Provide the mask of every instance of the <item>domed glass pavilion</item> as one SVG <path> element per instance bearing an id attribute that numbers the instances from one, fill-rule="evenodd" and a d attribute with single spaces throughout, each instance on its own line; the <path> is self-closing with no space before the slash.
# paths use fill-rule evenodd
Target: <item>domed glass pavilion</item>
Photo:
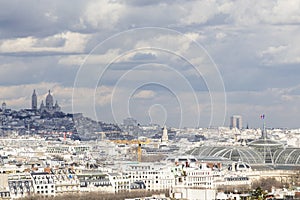
<path id="1" fill-rule="evenodd" d="M 207 157 L 207 158 L 211 157 L 223 159 L 227 159 L 233 161 L 240 161 L 245 162 L 251 164 L 260 164 L 264 163 L 263 157 L 254 149 L 253 149 L 249 147 L 239 146 L 200 146 L 202 147 L 197 147 L 185 153 L 195 156 L 197 159 L 201 160 L 201 158 L 203 158 Z"/>
<path id="2" fill-rule="evenodd" d="M 283 148 L 283 144 L 279 142 L 270 139 L 264 138 L 262 138 L 249 143 L 248 146 L 253 148 L 255 149 L 262 154 L 263 158 L 265 161 L 265 163 L 273 163 L 274 165 L 274 157 L 275 159 L 274 152 L 277 150 L 281 148 Z"/>
<path id="3" fill-rule="evenodd" d="M 279 149 L 282 148 L 283 148 L 284 145 L 282 143 L 272 140 L 267 137 L 267 133 L 265 128 L 265 124 L 264 123 L 262 134 L 260 139 L 254 141 L 249 143 L 248 146 L 253 148 L 260 152 L 264 159 L 265 163 L 269 163 L 274 164 L 274 152 Z"/>
<path id="4" fill-rule="evenodd" d="M 274 156 L 274 164 L 277 165 L 300 165 L 300 148 L 288 148 L 284 149 L 279 149 L 275 151 Z"/>
<path id="5" fill-rule="evenodd" d="M 251 165 L 266 165 L 269 167 L 292 169 L 296 166 L 300 166 L 300 148 L 285 147 L 282 143 L 272 140 L 267 137 L 267 133 L 264 125 L 263 130 L 260 139 L 248 143 L 248 146 L 203 146 L 197 147 L 185 153 L 195 156 L 199 160 L 211 160 L 223 162 L 232 161 L 241 161 L 247 163 Z"/>

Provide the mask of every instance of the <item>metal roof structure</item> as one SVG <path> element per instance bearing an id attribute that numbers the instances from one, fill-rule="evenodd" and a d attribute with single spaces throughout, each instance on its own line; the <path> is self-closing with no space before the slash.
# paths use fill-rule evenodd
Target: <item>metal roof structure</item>
<path id="1" fill-rule="evenodd" d="M 187 154 L 189 154 L 193 155 L 197 158 L 210 157 L 216 157 L 229 159 L 233 161 L 240 161 L 245 162 L 251 164 L 260 164 L 264 163 L 264 161 L 262 155 L 254 149 L 244 146 L 200 146 L 202 147 L 197 147 L 187 152 Z"/>

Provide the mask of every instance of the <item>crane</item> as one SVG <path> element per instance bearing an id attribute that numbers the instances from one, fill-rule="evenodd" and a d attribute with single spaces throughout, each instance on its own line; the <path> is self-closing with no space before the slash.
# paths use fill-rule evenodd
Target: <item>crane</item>
<path id="1" fill-rule="evenodd" d="M 137 139 L 133 139 L 135 140 L 113 140 L 111 141 L 117 144 L 137 144 L 138 146 L 137 148 L 138 162 L 141 162 L 142 156 L 142 145 L 148 144 L 150 143 L 150 139 L 143 140 Z"/>

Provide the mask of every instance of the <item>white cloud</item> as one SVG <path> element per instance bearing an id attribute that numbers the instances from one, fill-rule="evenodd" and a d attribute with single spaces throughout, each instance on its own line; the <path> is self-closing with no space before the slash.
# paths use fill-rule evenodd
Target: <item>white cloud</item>
<path id="1" fill-rule="evenodd" d="M 300 7 L 300 1 L 296 0 L 278 0 L 274 6 L 271 10 L 271 12 L 268 18 L 265 19 L 269 20 L 272 23 L 299 23 L 300 21 L 300 15 L 299 11 Z"/>
<path id="2" fill-rule="evenodd" d="M 300 40 L 297 38 L 291 38 L 293 39 L 285 38 L 278 38 L 280 39 L 276 42 L 283 43 L 282 45 L 274 46 L 270 46 L 263 50 L 258 53 L 259 57 L 262 59 L 262 63 L 266 65 L 270 65 L 287 64 L 291 64 L 300 63 L 300 57 L 299 55 L 300 47 L 297 45 Z"/>
<path id="3" fill-rule="evenodd" d="M 63 56 L 61 59 L 60 58 L 58 63 L 64 65 L 76 65 L 81 66 L 79 65 L 98 64 L 103 64 L 105 65 L 110 63 L 114 61 L 117 62 L 125 61 L 128 59 L 124 57 L 120 58 L 118 58 L 120 55 L 120 50 L 118 49 L 109 49 L 106 53 L 102 54 L 85 54 L 75 55 Z"/>
<path id="4" fill-rule="evenodd" d="M 216 35 L 216 39 L 219 40 L 221 40 L 225 38 L 226 37 L 226 33 L 222 32 L 218 32 Z"/>
<path id="5" fill-rule="evenodd" d="M 228 1 L 220 7 L 220 11 L 221 11 L 230 15 L 230 19 L 235 23 L 241 25 L 246 25 L 267 24 L 286 24 L 299 23 L 300 19 L 300 15 L 299 11 L 300 5 L 300 1 L 296 0 L 284 0 L 270 1 L 248 0 L 246 1 Z"/>
<path id="6" fill-rule="evenodd" d="M 287 49 L 287 46 L 278 46 L 274 47 L 276 46 L 270 46 L 272 47 L 268 47 L 267 50 L 265 50 L 261 52 L 261 56 L 273 54 L 277 54 Z"/>
<path id="7" fill-rule="evenodd" d="M 216 9 L 217 5 L 215 1 L 191 1 L 191 2 L 184 4 L 183 7 L 186 13 L 185 17 L 184 17 L 179 21 L 183 24 L 189 25 L 194 24 L 201 24 L 206 22 L 210 19 L 217 13 Z"/>
<path id="8" fill-rule="evenodd" d="M 113 88 L 108 86 L 101 86 L 96 89 L 96 102 L 95 100 L 96 105 L 104 106 L 109 105 L 110 105 L 112 96 L 112 92 Z"/>
<path id="9" fill-rule="evenodd" d="M 126 8 L 123 4 L 119 3 L 116 1 L 104 0 L 100 0 L 102 1 L 94 1 L 88 2 L 87 6 L 81 19 L 82 19 L 92 26 L 93 28 L 102 29 L 113 29 L 120 19 L 126 10 Z"/>
<path id="10" fill-rule="evenodd" d="M 89 37 L 88 35 L 72 32 L 67 31 L 56 35 L 45 38 L 40 39 L 35 37 L 29 37 L 13 39 L 9 39 L 7 40 L 3 39 L 0 45 L 0 52 L 5 53 L 31 52 L 59 52 L 63 53 L 71 52 L 73 53 L 78 52 L 82 52 L 84 49 Z M 63 41 L 62 45 L 57 46 L 56 42 L 58 39 Z"/>
<path id="11" fill-rule="evenodd" d="M 143 90 L 138 92 L 132 97 L 136 98 L 143 99 L 150 99 L 156 96 L 156 93 L 154 91 L 148 90 Z"/>

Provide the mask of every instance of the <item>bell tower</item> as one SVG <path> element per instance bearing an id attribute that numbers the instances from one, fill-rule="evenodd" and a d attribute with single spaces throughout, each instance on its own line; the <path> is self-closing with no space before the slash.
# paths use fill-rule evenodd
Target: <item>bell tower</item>
<path id="1" fill-rule="evenodd" d="M 31 106 L 32 110 L 37 110 L 37 96 L 35 91 L 34 89 L 32 96 L 32 103 L 31 101 L 32 105 Z"/>

